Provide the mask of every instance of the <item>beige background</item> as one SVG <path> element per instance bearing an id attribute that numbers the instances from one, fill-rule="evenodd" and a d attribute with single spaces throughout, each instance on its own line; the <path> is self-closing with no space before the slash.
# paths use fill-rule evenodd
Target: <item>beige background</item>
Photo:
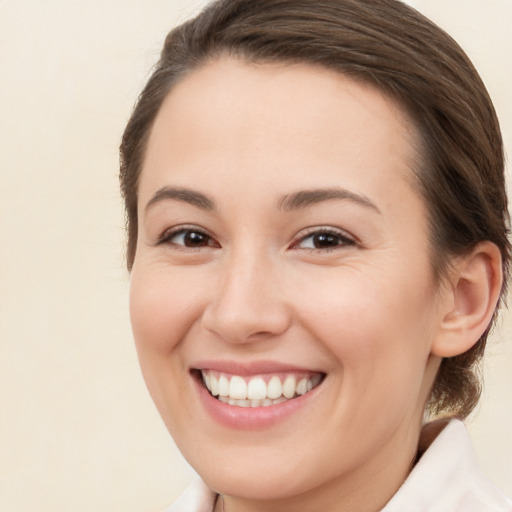
<path id="1" fill-rule="evenodd" d="M 127 313 L 128 276 L 123 267 L 123 219 L 117 181 L 117 146 L 132 105 L 158 53 L 161 42 L 171 26 L 193 14 L 202 1 L 170 0 L 0 0 L 0 493 L 0 510 L 7 512 L 81 512 L 154 512 L 172 501 L 192 475 L 166 433 L 144 387 L 137 364 Z M 471 55 L 489 87 L 501 119 L 509 154 L 512 154 L 512 103 L 509 91 L 512 81 L 512 0 L 410 0 L 412 4 L 448 30 Z M 512 495 L 512 322 L 509 314 L 495 337 L 487 359 L 485 398 L 470 428 L 483 468 Z"/>

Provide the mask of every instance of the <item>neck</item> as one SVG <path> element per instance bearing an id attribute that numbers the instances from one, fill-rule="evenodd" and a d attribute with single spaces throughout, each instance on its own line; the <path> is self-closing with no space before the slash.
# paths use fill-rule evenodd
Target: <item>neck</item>
<path id="1" fill-rule="evenodd" d="M 282 512 L 309 512 L 313 510 L 321 510 L 325 512 L 351 512 L 355 510 L 367 512 L 376 512 L 382 509 L 398 490 L 408 476 L 416 457 L 418 446 L 419 427 L 413 432 L 399 432 L 387 443 L 373 460 L 371 464 L 342 475 L 320 486 L 307 491 L 298 495 L 270 500 L 249 500 L 241 497 L 220 495 L 213 512 L 265 512 L 278 510 Z"/>

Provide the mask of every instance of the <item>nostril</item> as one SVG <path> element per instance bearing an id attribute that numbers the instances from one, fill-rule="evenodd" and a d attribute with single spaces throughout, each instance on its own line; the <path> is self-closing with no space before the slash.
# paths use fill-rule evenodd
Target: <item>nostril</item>
<path id="1" fill-rule="evenodd" d="M 244 343 L 265 340 L 282 334 L 289 328 L 291 321 L 291 316 L 285 308 L 278 305 L 274 305 L 272 311 L 259 311 L 250 307 L 238 309 L 239 308 L 233 308 L 229 310 L 225 307 L 208 308 L 203 315 L 202 324 L 206 330 L 213 333 L 220 338 L 231 343 Z"/>

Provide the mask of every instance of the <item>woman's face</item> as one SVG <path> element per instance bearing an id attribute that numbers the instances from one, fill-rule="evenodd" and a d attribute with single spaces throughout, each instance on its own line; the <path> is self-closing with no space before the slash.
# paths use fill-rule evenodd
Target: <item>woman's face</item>
<path id="1" fill-rule="evenodd" d="M 412 186 L 415 130 L 396 104 L 373 89 L 332 72 L 305 65 L 252 65 L 226 58 L 205 65 L 174 87 L 159 112 L 148 143 L 139 189 L 139 236 L 131 282 L 131 318 L 143 374 L 156 405 L 182 453 L 214 490 L 251 499 L 283 499 L 332 487 L 348 493 L 382 479 L 405 478 L 415 449 L 424 405 L 439 361 L 429 353 L 439 331 L 442 299 L 432 278 L 426 208 Z"/>

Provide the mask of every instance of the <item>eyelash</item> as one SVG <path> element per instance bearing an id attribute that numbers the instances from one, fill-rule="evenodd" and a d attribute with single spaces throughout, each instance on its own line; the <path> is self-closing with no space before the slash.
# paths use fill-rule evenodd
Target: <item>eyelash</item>
<path id="1" fill-rule="evenodd" d="M 308 232 L 299 234 L 294 240 L 291 245 L 291 249 L 300 249 L 318 252 L 330 252 L 341 247 L 353 246 L 357 245 L 357 241 L 345 232 L 341 230 L 330 227 L 317 227 L 308 229 Z M 210 235 L 206 231 L 195 226 L 183 226 L 166 231 L 162 235 L 154 245 L 161 245 L 168 244 L 181 249 L 200 249 L 204 247 L 210 247 L 219 248 L 220 244 Z M 186 245 L 186 243 L 179 243 L 173 242 L 173 239 L 179 235 L 185 237 L 188 235 L 198 235 L 205 239 L 203 244 L 195 245 Z M 326 241 L 329 243 L 338 241 L 339 242 L 325 247 L 300 247 L 300 244 L 309 239 L 313 239 L 322 236 L 328 237 Z"/>
<path id="2" fill-rule="evenodd" d="M 157 241 L 155 245 L 161 245 L 168 244 L 181 249 L 200 249 L 204 247 L 220 247 L 220 245 L 205 231 L 195 226 L 180 226 L 180 227 L 166 231 L 162 235 Z M 188 235 L 195 234 L 206 238 L 206 242 L 204 245 L 188 246 L 184 243 L 178 243 L 171 241 L 179 235 L 186 236 Z"/>
<path id="3" fill-rule="evenodd" d="M 338 249 L 342 247 L 353 246 L 357 245 L 356 240 L 344 231 L 330 227 L 313 227 L 305 233 L 301 233 L 292 244 L 293 249 L 300 249 L 318 252 L 330 252 Z M 325 236 L 338 241 L 339 243 L 325 247 L 300 247 L 300 244 L 309 239 L 313 239 L 319 236 Z"/>

